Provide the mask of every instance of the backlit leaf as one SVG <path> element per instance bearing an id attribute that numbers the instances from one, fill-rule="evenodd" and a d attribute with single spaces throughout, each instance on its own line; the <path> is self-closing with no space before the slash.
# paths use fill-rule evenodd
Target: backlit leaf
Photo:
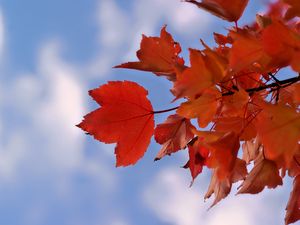
<path id="1" fill-rule="evenodd" d="M 300 114 L 291 108 L 287 106 L 279 104 L 278 105 L 274 105 L 267 103 L 261 103 L 262 111 L 258 115 L 256 124 L 258 135 L 264 147 L 264 152 L 267 159 L 280 161 L 282 165 L 283 164 L 288 166 L 293 159 L 293 157 L 298 148 L 298 143 L 300 139 Z"/>
<path id="2" fill-rule="evenodd" d="M 255 163 L 253 168 L 250 172 L 246 179 L 242 184 L 239 189 L 238 194 L 244 193 L 248 193 L 255 194 L 260 192 L 266 187 L 270 188 L 274 188 L 278 186 L 278 185 L 282 185 L 282 179 L 279 175 L 278 169 L 275 163 L 272 161 L 265 159 L 262 154 L 255 160 Z"/>
<path id="3" fill-rule="evenodd" d="M 133 82 L 127 81 L 114 81 L 116 82 L 111 82 L 89 92 L 92 97 L 101 107 L 85 116 L 83 121 L 78 126 L 85 131 L 94 136 L 95 139 L 105 143 L 117 143 L 115 150 L 117 160 L 116 165 L 119 166 L 126 166 L 134 164 L 143 156 L 149 144 L 154 131 L 154 126 L 153 111 L 151 103 L 147 98 L 147 91 L 142 87 Z"/>
<path id="4" fill-rule="evenodd" d="M 300 177 L 298 174 L 298 176 L 294 178 L 293 190 L 292 191 L 286 208 L 287 212 L 286 211 L 285 221 L 286 225 L 292 223 L 296 222 L 296 221 L 300 220 Z"/>
<path id="5" fill-rule="evenodd" d="M 203 0 L 200 2 L 198 2 L 194 0 L 186 0 L 186 2 L 188 2 L 192 3 L 205 10 L 225 20 L 230 21 L 237 21 L 241 16 L 246 6 L 247 6 L 248 0 Z"/>
<path id="6" fill-rule="evenodd" d="M 148 71 L 152 72 L 160 76 L 165 76 L 171 80 L 176 80 L 175 69 L 176 66 L 183 66 L 184 62 L 182 58 L 179 57 L 179 53 L 181 52 L 181 48 L 179 44 L 173 40 L 172 36 L 166 31 L 166 27 L 163 27 L 161 31 L 160 37 L 148 37 L 144 35 L 141 42 L 140 50 L 137 51 L 137 56 L 139 60 L 138 62 L 130 62 L 119 65 L 114 68 L 124 68 Z"/>
<path id="7" fill-rule="evenodd" d="M 178 115 L 170 115 L 164 123 L 158 125 L 155 129 L 154 135 L 156 142 L 163 145 L 160 151 L 156 156 L 156 160 L 160 159 L 166 155 L 170 155 L 172 153 L 176 152 L 181 149 L 185 148 L 188 142 L 192 139 L 194 135 L 191 130 L 192 130 L 193 126 L 188 119 L 182 117 Z"/>

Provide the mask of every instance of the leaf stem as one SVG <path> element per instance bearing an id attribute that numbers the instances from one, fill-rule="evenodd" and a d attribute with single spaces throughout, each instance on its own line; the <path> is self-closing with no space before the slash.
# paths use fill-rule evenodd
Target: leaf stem
<path id="1" fill-rule="evenodd" d="M 167 112 L 175 110 L 179 108 L 179 106 L 172 108 L 163 110 L 155 111 L 153 111 L 153 114 L 158 114 Z"/>

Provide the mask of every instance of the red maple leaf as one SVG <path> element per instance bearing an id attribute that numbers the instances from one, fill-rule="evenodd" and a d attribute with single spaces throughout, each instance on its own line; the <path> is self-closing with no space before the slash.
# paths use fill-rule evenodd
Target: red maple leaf
<path id="1" fill-rule="evenodd" d="M 179 53 L 181 52 L 181 48 L 179 44 L 173 40 L 173 37 L 166 31 L 166 27 L 162 27 L 160 37 L 148 37 L 144 35 L 141 42 L 140 50 L 137 51 L 138 62 L 130 62 L 124 63 L 114 67 L 117 68 L 123 68 L 140 70 L 152 72 L 159 76 L 166 76 L 170 80 L 175 80 L 176 78 L 175 69 L 178 65 L 180 67 L 184 65 L 183 59 L 179 57 Z"/>
<path id="2" fill-rule="evenodd" d="M 290 195 L 290 198 L 286 208 L 287 212 L 286 213 L 285 220 L 286 224 L 294 223 L 300 219 L 300 177 L 299 174 L 296 178 L 295 176 L 294 182 L 293 189 Z"/>
<path id="3" fill-rule="evenodd" d="M 90 91 L 89 93 L 95 101 L 101 105 L 102 107 L 86 115 L 83 120 L 78 126 L 85 131 L 94 136 L 95 139 L 105 143 L 118 143 L 115 149 L 115 153 L 117 158 L 116 166 L 125 166 L 135 164 L 144 154 L 149 144 L 154 131 L 154 126 L 153 111 L 151 103 L 146 97 L 148 93 L 144 88 L 133 82 L 127 81 L 114 81 L 104 85 L 96 89 Z"/>
<path id="4" fill-rule="evenodd" d="M 170 115 L 164 123 L 158 125 L 155 129 L 155 130 L 154 134 L 156 142 L 163 145 L 160 151 L 156 156 L 156 160 L 158 160 L 165 156 L 165 155 L 169 155 L 176 152 L 181 149 L 185 148 L 188 142 L 192 139 L 194 135 L 191 130 L 191 129 L 195 127 L 191 124 L 189 120 L 177 115 Z"/>
<path id="5" fill-rule="evenodd" d="M 203 0 L 200 2 L 198 2 L 194 0 L 186 0 L 186 2 L 188 2 L 192 3 L 205 10 L 223 19 L 231 22 L 236 21 L 240 18 L 245 8 L 248 3 L 248 0 Z"/>

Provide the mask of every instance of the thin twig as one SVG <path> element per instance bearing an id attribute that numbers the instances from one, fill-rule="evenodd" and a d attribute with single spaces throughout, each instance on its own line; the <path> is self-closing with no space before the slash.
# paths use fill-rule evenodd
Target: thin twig
<path id="1" fill-rule="evenodd" d="M 300 81 L 300 76 L 296 76 L 298 77 L 295 77 L 280 81 L 266 85 L 260 86 L 259 87 L 246 89 L 246 93 L 247 92 L 250 94 L 264 90 L 274 87 L 278 87 L 278 85 L 285 85 L 285 87 L 297 82 Z M 230 91 L 229 92 L 223 93 L 222 96 L 229 96 L 234 94 L 236 92 Z"/>

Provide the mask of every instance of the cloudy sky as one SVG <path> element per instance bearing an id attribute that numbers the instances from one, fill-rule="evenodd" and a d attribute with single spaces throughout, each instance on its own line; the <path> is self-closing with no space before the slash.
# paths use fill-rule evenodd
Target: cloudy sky
<path id="1" fill-rule="evenodd" d="M 157 162 L 152 162 L 160 147 L 152 142 L 145 156 L 136 166 L 116 169 L 112 145 L 104 145 L 87 136 L 75 126 L 81 121 L 83 115 L 98 107 L 88 96 L 87 91 L 105 83 L 109 80 L 134 80 L 149 90 L 149 97 L 153 103 L 155 109 L 164 109 L 172 99 L 169 90 L 171 86 L 167 81 L 147 73 L 123 70 L 111 69 L 114 65 L 134 59 L 142 34 L 151 36 L 158 35 L 162 26 L 167 24 L 167 28 L 182 45 L 185 58 L 188 47 L 201 48 L 199 38 L 203 38 L 208 45 L 213 45 L 212 31 L 224 33 L 231 24 L 222 21 L 186 3 L 176 0 L 39 0 L 0 0 L 0 224 L 11 225 L 154 225 L 238 225 L 267 224 L 278 225 L 283 224 L 285 206 L 288 199 L 290 181 L 286 179 L 286 185 L 259 195 L 230 196 L 208 212 L 211 201 L 204 202 L 203 197 L 209 183 L 209 172 L 205 171 L 190 189 L 190 179 L 189 171 L 180 168 L 186 161 L 186 151 Z M 253 20 L 255 13 L 263 11 L 265 7 L 264 1 L 252 0 L 240 23 L 244 24 Z M 165 119 L 167 115 L 161 115 L 155 119 L 159 123 Z"/>

